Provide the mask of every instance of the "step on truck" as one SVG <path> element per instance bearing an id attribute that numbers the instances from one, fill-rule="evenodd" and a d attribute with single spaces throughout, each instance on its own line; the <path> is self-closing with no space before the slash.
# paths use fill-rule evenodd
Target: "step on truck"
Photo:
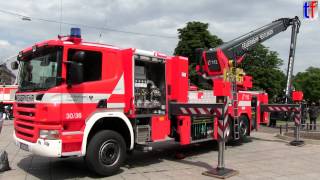
<path id="1" fill-rule="evenodd" d="M 72 28 L 69 36 L 58 36 L 58 39 L 44 41 L 36 44 L 19 52 L 18 61 L 11 63 L 12 69 L 19 69 L 18 82 L 19 86 L 15 97 L 14 110 L 14 138 L 17 146 L 24 150 L 43 156 L 54 157 L 84 156 L 89 169 L 101 175 L 111 175 L 117 172 L 126 157 L 127 153 L 136 149 L 151 150 L 150 144 L 154 142 L 173 140 L 183 145 L 218 139 L 218 127 L 216 118 L 207 118 L 207 114 L 216 113 L 212 107 L 216 104 L 221 104 L 221 95 L 227 92 L 234 92 L 227 95 L 234 101 L 229 104 L 227 113 L 230 114 L 229 138 L 237 140 L 247 135 L 260 124 L 268 122 L 268 113 L 259 112 L 259 104 L 268 102 L 267 93 L 247 90 L 252 86 L 252 79 L 242 73 L 234 73 L 234 83 L 227 83 L 226 78 L 235 68 L 229 68 L 229 57 L 224 54 L 225 47 L 218 48 L 217 59 L 208 58 L 204 52 L 198 67 L 199 73 L 204 77 L 213 79 L 213 90 L 200 90 L 190 87 L 188 77 L 188 58 L 179 56 L 168 56 L 162 53 L 131 48 L 123 49 L 110 45 L 82 41 L 80 28 Z M 244 43 L 239 47 L 248 48 L 258 41 L 264 40 L 275 34 L 285 30 L 290 20 L 286 18 L 275 21 L 268 26 L 250 33 L 245 40 L 231 41 L 233 45 Z M 174 113 L 178 108 L 180 115 Z M 251 40 L 247 38 L 259 36 Z"/>

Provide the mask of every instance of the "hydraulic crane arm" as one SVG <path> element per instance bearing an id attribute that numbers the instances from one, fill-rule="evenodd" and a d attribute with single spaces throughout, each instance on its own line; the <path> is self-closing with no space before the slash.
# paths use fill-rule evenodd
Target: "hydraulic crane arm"
<path id="1" fill-rule="evenodd" d="M 198 62 L 199 60 L 198 72 L 207 76 L 211 77 L 223 74 L 224 69 L 228 69 L 229 65 L 229 60 L 234 60 L 239 64 L 246 52 L 250 50 L 259 43 L 263 42 L 272 37 L 285 30 L 290 26 L 292 26 L 293 33 L 291 40 L 295 42 L 291 44 L 290 49 L 290 53 L 289 62 L 291 58 L 290 72 L 288 71 L 287 77 L 292 76 L 292 72 L 294 56 L 294 52 L 296 39 L 297 34 L 299 30 L 300 24 L 298 17 L 293 18 L 282 18 L 262 27 L 248 33 L 235 39 L 225 43 L 213 49 L 206 51 L 198 50 Z"/>
<path id="2" fill-rule="evenodd" d="M 300 23 L 299 19 L 296 17 L 294 21 L 293 20 L 291 24 L 292 26 L 291 41 L 290 46 L 289 57 L 287 71 L 287 76 L 285 94 L 285 103 L 288 103 L 290 99 L 291 101 L 292 99 L 292 79 L 294 63 L 295 53 L 297 37 L 298 32 L 299 34 Z"/>
<path id="3" fill-rule="evenodd" d="M 295 23 L 299 22 L 299 21 L 298 17 L 296 17 L 292 19 L 286 18 L 282 18 L 275 21 L 256 30 L 250 32 L 233 40 L 232 40 L 217 47 L 221 49 L 229 59 L 233 59 L 235 54 L 237 57 L 244 55 L 247 51 L 252 49 L 253 47 L 259 43 L 261 43 L 287 29 L 287 28 Z"/>

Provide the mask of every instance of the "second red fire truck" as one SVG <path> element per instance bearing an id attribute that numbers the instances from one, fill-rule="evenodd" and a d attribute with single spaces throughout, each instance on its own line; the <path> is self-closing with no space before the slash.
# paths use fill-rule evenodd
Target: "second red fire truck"
<path id="1" fill-rule="evenodd" d="M 209 51 L 201 52 L 198 70 L 202 76 L 213 80 L 214 91 L 190 89 L 188 81 L 188 58 L 179 56 L 168 56 L 159 52 L 147 51 L 132 48 L 122 49 L 109 45 L 86 42 L 81 39 L 80 29 L 73 28 L 70 35 L 53 40 L 43 41 L 21 51 L 18 56 L 18 62 L 12 64 L 13 69 L 19 68 L 19 86 L 14 105 L 14 139 L 20 148 L 42 156 L 55 157 L 84 156 L 90 169 L 101 175 L 111 175 L 117 171 L 125 159 L 128 152 L 137 148 L 149 150 L 152 142 L 174 140 L 183 145 L 218 139 L 217 121 L 213 118 L 200 117 L 209 113 L 212 109 L 199 106 L 218 103 L 220 94 L 224 94 L 232 88 L 236 89 L 236 100 L 232 94 L 237 110 L 230 105 L 230 129 L 229 137 L 237 139 L 250 134 L 251 130 L 258 128 L 260 123 L 268 123 L 268 114 L 261 111 L 259 105 L 268 103 L 267 93 L 248 91 L 252 86 L 251 78 L 247 76 L 239 69 L 234 69 L 229 62 L 231 52 L 242 52 L 238 54 L 231 54 L 239 62 L 243 54 L 254 45 L 267 39 L 278 33 L 287 29 L 296 19 L 283 18 L 273 22 L 248 34 Z M 198 107 L 180 108 L 181 112 L 189 115 L 173 115 L 171 103 L 198 104 Z M 234 70 L 237 80 L 236 87 L 226 86 L 222 83 L 227 75 Z M 253 113 L 258 118 L 251 118 Z M 233 123 L 233 118 L 240 121 Z M 254 98 L 256 103 L 251 103 Z"/>
<path id="2" fill-rule="evenodd" d="M 0 102 L 2 102 L 5 108 L 6 115 L 7 113 L 11 118 L 12 116 L 12 112 L 11 112 L 14 102 L 15 98 L 15 94 L 17 90 L 18 86 L 16 85 L 0 85 Z M 10 117 L 6 117 L 8 118 Z"/>

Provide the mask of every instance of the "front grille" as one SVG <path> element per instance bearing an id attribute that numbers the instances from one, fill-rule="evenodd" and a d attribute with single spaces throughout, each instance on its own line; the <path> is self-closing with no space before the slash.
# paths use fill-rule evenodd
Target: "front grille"
<path id="1" fill-rule="evenodd" d="M 23 128 L 27 129 L 32 130 L 35 128 L 32 126 L 21 124 L 17 124 L 17 127 Z"/>
<path id="2" fill-rule="evenodd" d="M 15 117 L 15 128 L 16 136 L 19 138 L 32 142 L 36 142 L 37 137 L 36 134 L 37 132 L 34 125 L 35 125 L 36 107 L 36 105 L 35 104 L 25 103 L 17 103 L 17 105 L 15 111 L 16 112 Z"/>
<path id="3" fill-rule="evenodd" d="M 18 111 L 18 114 L 21 115 L 25 116 L 34 117 L 35 114 L 32 112 L 28 112 Z"/>
<path id="4" fill-rule="evenodd" d="M 28 104 L 22 103 L 18 103 L 17 105 L 18 107 L 29 108 L 35 108 L 35 104 Z"/>

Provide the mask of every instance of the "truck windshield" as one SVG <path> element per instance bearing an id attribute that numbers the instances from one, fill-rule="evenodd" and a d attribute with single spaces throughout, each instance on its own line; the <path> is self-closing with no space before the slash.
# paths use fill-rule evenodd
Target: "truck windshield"
<path id="1" fill-rule="evenodd" d="M 58 74 L 62 56 L 62 48 L 58 47 L 46 47 L 33 53 L 26 56 L 23 56 L 20 62 L 19 83 L 19 91 L 32 91 L 43 90 L 48 89 L 57 85 Z"/>

